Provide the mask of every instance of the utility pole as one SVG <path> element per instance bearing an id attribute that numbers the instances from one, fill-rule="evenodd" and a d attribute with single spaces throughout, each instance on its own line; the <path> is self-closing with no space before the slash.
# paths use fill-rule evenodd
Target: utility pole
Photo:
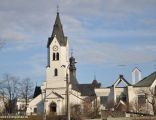
<path id="1" fill-rule="evenodd" d="M 43 120 L 46 120 L 46 88 L 43 93 L 44 93 L 44 94 L 43 98 L 44 96 L 43 100 L 44 98 L 44 104 L 43 102 L 44 106 L 43 116 Z"/>
<path id="2" fill-rule="evenodd" d="M 67 120 L 70 120 L 70 108 L 69 95 L 69 84 L 68 73 L 66 73 L 66 94 L 67 102 L 66 100 L 67 104 Z M 67 72 L 67 71 L 66 70 L 66 72 Z"/>
<path id="3" fill-rule="evenodd" d="M 67 72 L 69 68 L 70 64 L 66 67 L 66 65 L 64 65 L 60 66 L 66 68 L 66 114 L 67 120 L 70 120 L 70 106 L 69 93 L 69 79 L 68 72 Z"/>

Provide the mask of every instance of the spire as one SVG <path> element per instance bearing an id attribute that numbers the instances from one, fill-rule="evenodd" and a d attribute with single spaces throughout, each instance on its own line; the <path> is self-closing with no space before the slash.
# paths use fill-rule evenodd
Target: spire
<path id="1" fill-rule="evenodd" d="M 61 22 L 59 14 L 59 9 L 57 5 L 57 13 L 55 21 L 53 28 L 52 34 L 48 41 L 48 42 L 47 46 L 48 48 L 51 43 L 54 37 L 56 36 L 56 37 L 58 41 L 61 46 L 66 46 L 67 41 L 67 37 L 64 36 L 63 28 Z"/>
<path id="2" fill-rule="evenodd" d="M 62 29 L 61 33 L 62 31 L 63 33 L 61 21 L 60 19 L 59 12 L 57 10 L 56 20 L 55 21 L 54 28 L 56 27 L 58 27 L 61 31 Z M 54 33 L 54 29 L 53 30 Z"/>

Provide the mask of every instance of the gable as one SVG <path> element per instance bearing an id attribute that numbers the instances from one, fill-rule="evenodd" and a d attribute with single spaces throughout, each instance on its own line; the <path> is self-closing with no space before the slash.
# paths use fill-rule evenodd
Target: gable
<path id="1" fill-rule="evenodd" d="M 116 82 L 112 85 L 115 87 L 121 87 L 118 85 L 123 85 L 123 87 L 130 86 L 132 85 L 122 76 L 124 75 L 120 75 Z"/>
<path id="2" fill-rule="evenodd" d="M 60 94 L 59 93 L 52 90 L 53 91 L 51 91 L 46 94 L 46 98 L 48 99 L 55 98 L 59 98 L 64 99 L 64 97 Z"/>
<path id="3" fill-rule="evenodd" d="M 60 40 L 60 38 L 56 36 L 57 39 L 60 46 L 66 46 L 67 44 L 67 37 L 61 38 L 64 40 Z M 48 40 L 47 47 L 48 49 L 54 39 L 55 35 L 54 37 L 49 37 Z"/>

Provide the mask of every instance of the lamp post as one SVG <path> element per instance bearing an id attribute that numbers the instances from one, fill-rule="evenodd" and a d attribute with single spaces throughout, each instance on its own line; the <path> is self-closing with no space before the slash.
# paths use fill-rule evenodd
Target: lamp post
<path id="1" fill-rule="evenodd" d="M 69 92 L 69 77 L 67 71 L 69 68 L 70 64 L 69 64 L 66 69 L 66 110 L 67 120 L 70 120 L 70 105 Z M 64 65 L 60 66 L 65 68 L 67 66 Z"/>

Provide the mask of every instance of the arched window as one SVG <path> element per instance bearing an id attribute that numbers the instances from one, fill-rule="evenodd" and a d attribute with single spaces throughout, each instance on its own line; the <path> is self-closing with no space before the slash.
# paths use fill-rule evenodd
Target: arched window
<path id="1" fill-rule="evenodd" d="M 54 76 L 58 76 L 58 70 L 56 68 L 54 71 Z"/>
<path id="2" fill-rule="evenodd" d="M 53 53 L 53 60 L 55 60 L 55 53 Z"/>
<path id="3" fill-rule="evenodd" d="M 55 104 L 57 103 L 52 102 L 49 107 L 50 107 L 50 112 L 56 112 L 57 105 Z"/>
<path id="4" fill-rule="evenodd" d="M 59 53 L 57 51 L 56 56 L 56 60 L 59 60 Z"/>

